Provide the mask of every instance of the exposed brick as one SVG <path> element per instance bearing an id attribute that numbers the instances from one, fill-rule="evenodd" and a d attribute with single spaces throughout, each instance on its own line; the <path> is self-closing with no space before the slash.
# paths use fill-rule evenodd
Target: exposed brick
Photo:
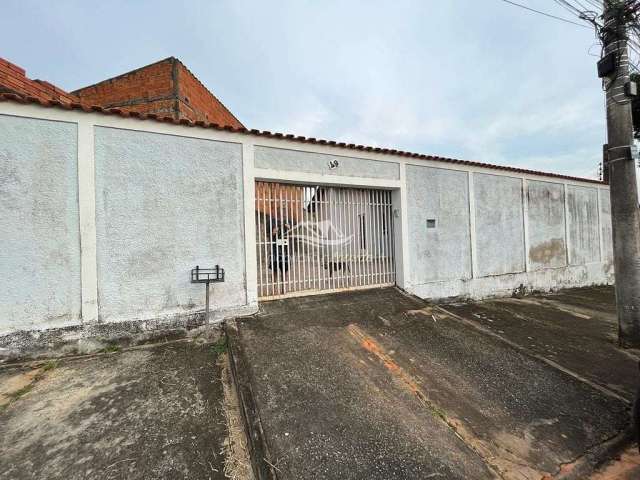
<path id="1" fill-rule="evenodd" d="M 135 112 L 173 118 L 177 121 L 188 120 L 192 122 L 201 121 L 218 124 L 223 127 L 244 128 L 235 117 L 178 59 L 172 57 L 69 93 L 46 81 L 28 78 L 24 69 L 0 57 L 0 92 L 14 92 L 24 96 L 29 96 L 41 101 L 58 102 L 65 104 L 81 104 L 85 106 L 97 106 L 105 108 L 116 108 L 124 113 Z"/>
<path id="2" fill-rule="evenodd" d="M 37 80 L 27 79 L 25 70 L 13 64 L 5 59 L 0 58 L 0 89 L 14 91 L 22 95 L 26 95 L 31 96 L 40 100 L 55 101 L 59 101 L 63 103 L 69 103 L 79 101 L 76 97 L 53 85 L 48 82 Z"/>
<path id="3" fill-rule="evenodd" d="M 224 105 L 177 59 L 171 57 L 161 61 L 87 87 L 72 92 L 84 103 L 100 105 L 108 108 L 117 107 L 125 111 L 138 111 L 143 113 L 169 115 L 176 120 L 207 121 L 223 126 L 242 127 L 242 125 Z"/>

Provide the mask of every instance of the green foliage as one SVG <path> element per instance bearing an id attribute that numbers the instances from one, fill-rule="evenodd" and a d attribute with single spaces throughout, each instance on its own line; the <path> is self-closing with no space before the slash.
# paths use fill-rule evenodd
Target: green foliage
<path id="1" fill-rule="evenodd" d="M 101 352 L 108 353 L 112 353 L 120 351 L 120 346 L 116 344 L 110 344 L 101 350 L 103 351 Z"/>
<path id="2" fill-rule="evenodd" d="M 212 345 L 212 349 L 216 354 L 220 355 L 226 353 L 228 347 L 227 343 L 227 339 L 224 335 L 219 338 L 217 342 Z"/>
<path id="3" fill-rule="evenodd" d="M 42 370 L 45 371 L 53 370 L 53 369 L 57 368 L 58 364 L 58 362 L 54 360 L 51 360 L 42 365 Z"/>
<path id="4" fill-rule="evenodd" d="M 33 388 L 35 382 L 39 380 L 39 378 L 35 378 L 33 382 L 10 394 L 10 395 L 13 399 L 17 399 L 30 392 Z"/>

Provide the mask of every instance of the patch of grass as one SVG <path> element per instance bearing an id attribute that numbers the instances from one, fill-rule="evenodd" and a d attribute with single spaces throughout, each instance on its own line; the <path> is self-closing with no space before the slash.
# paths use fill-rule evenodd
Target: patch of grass
<path id="1" fill-rule="evenodd" d="M 59 367 L 59 362 L 56 360 L 50 360 L 40 365 L 35 369 L 35 373 L 31 379 L 31 382 L 23 387 L 13 392 L 7 393 L 8 402 L 0 405 L 0 414 L 4 412 L 10 405 L 25 395 L 32 391 L 36 384 L 45 378 L 47 372 Z"/>
<path id="2" fill-rule="evenodd" d="M 447 417 L 445 412 L 437 406 L 430 401 L 422 392 L 418 391 L 415 393 L 418 397 L 433 416 L 439 418 L 444 421 L 448 423 Z"/>
<path id="3" fill-rule="evenodd" d="M 16 400 L 21 397 L 28 393 L 32 390 L 35 383 L 35 382 L 39 380 L 35 377 L 33 382 L 23 387 L 16 391 L 9 394 L 9 396 Z"/>
<path id="4" fill-rule="evenodd" d="M 431 414 L 440 419 L 446 422 L 448 422 L 447 416 L 446 415 L 444 411 L 439 408 L 432 405 L 430 408 Z"/>
<path id="5" fill-rule="evenodd" d="M 110 344 L 101 350 L 103 351 L 101 352 L 108 353 L 114 353 L 120 351 L 120 346 L 116 344 Z"/>
<path id="6" fill-rule="evenodd" d="M 57 368 L 58 364 L 59 363 L 55 360 L 51 360 L 49 361 L 48 361 L 42 365 L 42 371 L 45 372 Z"/>
<path id="7" fill-rule="evenodd" d="M 228 348 L 227 340 L 226 336 L 221 336 L 216 343 L 213 344 L 211 348 L 218 355 L 220 355 L 226 353 Z"/>

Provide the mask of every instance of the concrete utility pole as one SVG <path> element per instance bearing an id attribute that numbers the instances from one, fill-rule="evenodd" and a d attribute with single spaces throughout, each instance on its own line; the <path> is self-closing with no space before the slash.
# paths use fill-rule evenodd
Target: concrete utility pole
<path id="1" fill-rule="evenodd" d="M 604 26 L 602 30 L 604 45 L 604 57 L 599 63 L 599 75 L 605 77 L 608 143 L 607 161 L 605 167 L 609 169 L 615 275 L 615 286 L 620 345 L 624 347 L 640 348 L 640 213 L 638 205 L 635 163 L 630 150 L 633 143 L 633 129 L 631 97 L 627 95 L 625 89 L 630 80 L 625 9 L 627 1 L 623 0 L 604 0 Z"/>

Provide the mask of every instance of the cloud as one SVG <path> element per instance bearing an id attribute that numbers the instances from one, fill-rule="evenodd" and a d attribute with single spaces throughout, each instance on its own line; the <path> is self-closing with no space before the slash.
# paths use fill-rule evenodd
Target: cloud
<path id="1" fill-rule="evenodd" d="M 83 4 L 65 3 L 61 5 L 23 0 L 9 0 L 3 4 L 3 19 L 14 18 L 0 29 L 0 37 L 8 59 L 28 67 L 30 73 L 73 89 L 172 55 L 179 56 L 201 80 L 249 127 L 482 161 L 546 169 L 562 173 L 590 172 L 598 162 L 604 137 L 604 114 L 600 86 L 595 74 L 595 59 L 587 53 L 594 41 L 593 32 L 531 14 L 498 2 L 400 0 L 392 3 L 380 1 L 285 1 L 275 4 L 253 1 L 195 1 L 177 17 L 171 0 L 103 3 L 97 16 Z M 152 8 L 155 28 L 140 30 L 138 19 Z M 553 13 L 556 6 L 540 0 L 530 2 Z M 28 36 L 30 42 L 13 41 Z"/>

